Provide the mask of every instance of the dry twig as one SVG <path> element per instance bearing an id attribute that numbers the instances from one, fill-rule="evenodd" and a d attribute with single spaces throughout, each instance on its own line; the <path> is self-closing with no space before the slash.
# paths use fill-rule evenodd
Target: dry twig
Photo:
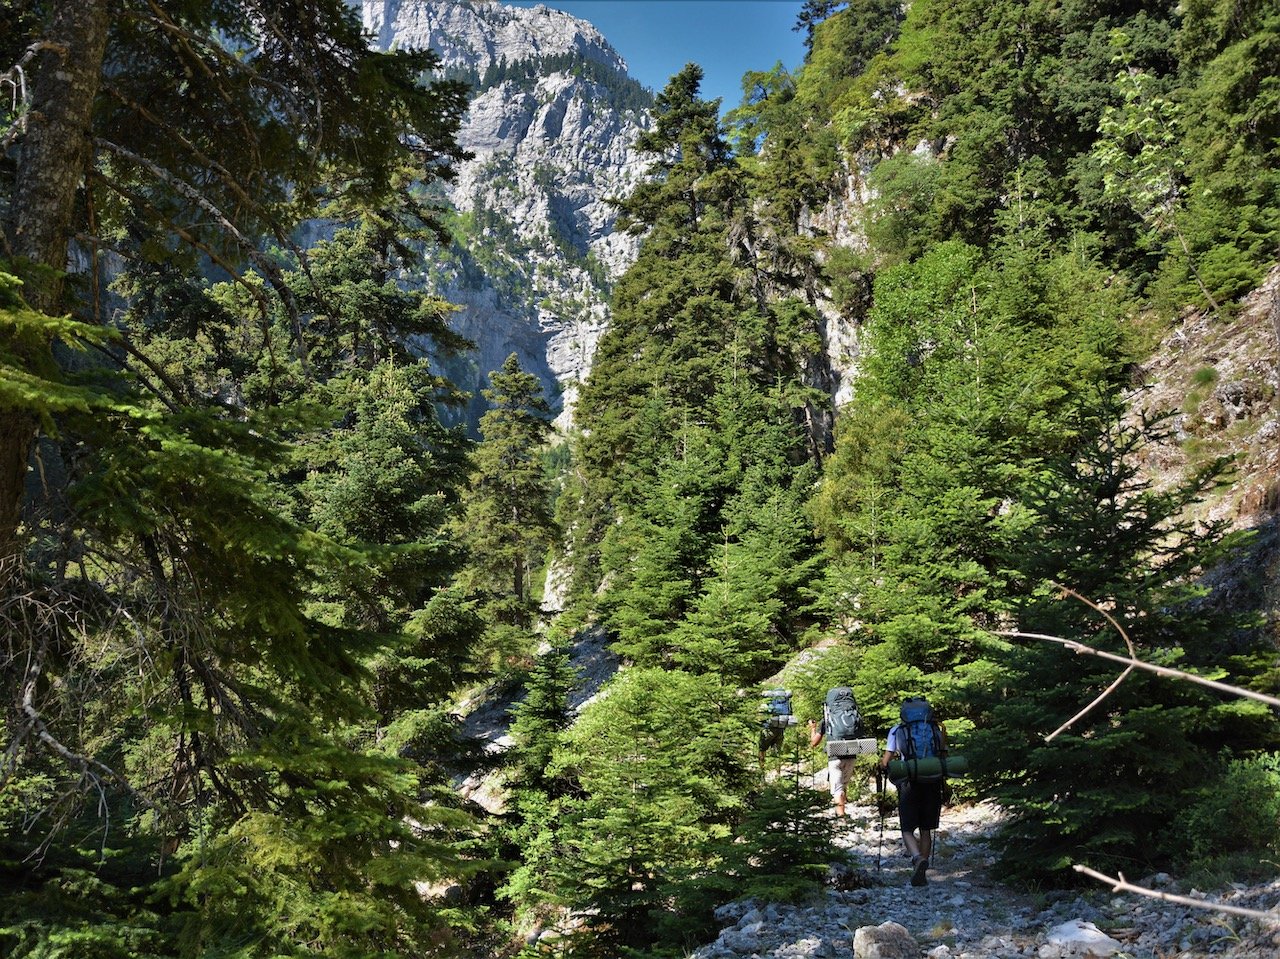
<path id="1" fill-rule="evenodd" d="M 1116 877 L 1109 876 L 1085 866 L 1077 864 L 1072 867 L 1076 872 L 1112 885 L 1112 892 L 1129 892 L 1191 907 L 1240 915 L 1275 924 L 1280 924 L 1280 915 L 1273 911 L 1264 911 L 1170 894 L 1133 884 L 1127 881 L 1122 872 Z"/>
<path id="2" fill-rule="evenodd" d="M 39 41 L 29 46 L 19 60 L 0 76 L 0 91 L 9 88 L 11 103 L 8 114 L 12 119 L 7 129 L 0 133 L 0 151 L 6 149 L 24 133 L 30 104 L 30 96 L 27 85 L 26 67 L 37 54 L 45 50 L 51 50 L 66 55 L 65 47 L 49 41 Z"/>
<path id="3" fill-rule="evenodd" d="M 1218 691 L 1251 699 L 1280 708 L 1280 699 L 1269 695 L 1196 675 L 1185 671 L 1153 664 L 1134 658 L 1129 658 L 1094 648 L 1082 643 L 1051 635 L 1009 630 L 996 631 L 996 635 L 1038 639 L 1059 644 L 1079 654 L 1090 655 L 1125 664 L 1131 668 L 1142 669 L 1165 677 L 1186 680 Z"/>

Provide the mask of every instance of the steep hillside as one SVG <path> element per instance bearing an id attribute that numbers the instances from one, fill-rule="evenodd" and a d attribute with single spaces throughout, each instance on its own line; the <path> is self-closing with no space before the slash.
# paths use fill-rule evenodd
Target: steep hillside
<path id="1" fill-rule="evenodd" d="M 1280 495 L 1280 321 L 1280 267 L 1272 270 L 1263 286 L 1242 299 L 1237 316 L 1225 319 L 1208 312 L 1190 312 L 1162 338 L 1137 372 L 1139 384 L 1131 399 L 1135 413 L 1170 413 L 1172 433 L 1167 441 L 1153 446 L 1147 456 L 1147 468 L 1154 479 L 1163 483 L 1220 455 L 1234 458 L 1229 482 L 1207 503 L 1206 516 L 1225 519 L 1245 528 L 1273 518 Z"/>
<path id="2" fill-rule="evenodd" d="M 627 75 L 624 61 L 592 25 L 546 7 L 529 9 L 453 0 L 365 0 L 364 22 L 382 48 L 431 48 L 441 56 L 446 74 L 469 81 L 475 92 L 458 142 L 474 156 L 458 166 L 458 178 L 445 188 L 458 214 L 450 224 L 456 242 L 446 256 L 435 259 L 428 274 L 412 278 L 460 306 L 454 327 L 478 345 L 463 367 L 449 370 L 457 385 L 478 395 L 488 376 L 513 351 L 524 368 L 537 373 L 559 412 L 570 407 L 608 320 L 607 298 L 611 282 L 635 256 L 637 239 L 614 231 L 616 214 L 608 199 L 629 193 L 643 170 L 630 148 L 646 122 L 650 96 Z"/>

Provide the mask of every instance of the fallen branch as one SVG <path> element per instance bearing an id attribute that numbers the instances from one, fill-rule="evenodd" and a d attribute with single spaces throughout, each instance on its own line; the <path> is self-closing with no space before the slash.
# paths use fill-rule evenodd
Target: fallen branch
<path id="1" fill-rule="evenodd" d="M 1048 742 L 1070 727 L 1111 695 L 1135 669 L 1142 669 L 1163 677 L 1184 680 L 1224 693 L 1280 707 L 1280 699 L 1258 692 L 1196 675 L 1186 671 L 1149 663 L 1138 658 L 1136 647 L 1120 623 L 1104 608 L 1066 587 L 1060 587 L 1065 595 L 1069 595 L 1093 609 L 1106 618 L 1124 640 L 1129 653 L 1127 657 L 1095 648 L 1080 642 L 1052 635 L 1011 630 L 994 631 L 999 636 L 1037 639 L 1058 644 L 1079 654 L 1090 655 L 1126 665 L 1124 671 L 1086 707 L 1044 739 Z M 1085 865 L 1075 864 L 1074 871 L 1111 885 L 1114 892 L 1128 892 L 1192 907 L 1244 916 L 1280 926 L 1280 914 L 1274 911 L 1263 911 L 1174 895 L 1129 883 L 1121 872 L 1117 877 L 1108 876 Z"/>
<path id="2" fill-rule="evenodd" d="M 1130 883 L 1119 873 L 1118 878 L 1109 876 L 1083 865 L 1073 865 L 1074 871 L 1112 885 L 1112 892 L 1129 892 L 1178 904 L 1203 909 L 1240 915 L 1270 923 L 1280 925 L 1280 915 L 1273 911 L 1265 911 L 1173 895 Z"/>
<path id="3" fill-rule="evenodd" d="M 1137 659 L 1137 650 L 1131 638 L 1115 617 L 1106 609 L 1067 586 L 1057 584 L 1062 593 L 1076 599 L 1094 610 L 1107 619 L 1123 639 L 1132 658 Z"/>
<path id="4" fill-rule="evenodd" d="M 65 763 L 78 769 L 83 779 L 96 786 L 101 796 L 106 795 L 100 781 L 105 778 L 118 784 L 143 806 L 163 816 L 165 811 L 150 799 L 137 791 L 125 776 L 95 758 L 74 751 L 65 745 L 52 734 L 34 702 L 37 686 L 42 675 L 47 654 L 47 642 L 40 641 L 29 654 L 19 707 L 26 718 L 25 724 L 15 730 L 5 757 L 5 782 L 16 767 L 18 754 L 25 739 L 32 733 L 48 749 L 60 757 Z"/>
<path id="5" fill-rule="evenodd" d="M 1280 708 L 1280 699 L 1269 695 L 1196 675 L 1182 670 L 1151 664 L 1136 658 L 1123 656 L 1096 649 L 1079 642 L 1051 635 L 1009 630 L 1001 630 L 994 633 L 1001 636 L 1031 638 L 1057 643 L 1079 654 L 1091 655 L 1148 671 L 1164 677 L 1186 680 L 1218 691 L 1251 699 Z"/>
<path id="6" fill-rule="evenodd" d="M 1045 741 L 1049 742 L 1068 729 L 1106 699 L 1134 670 L 1134 665 L 1130 664 L 1108 687 L 1087 706 L 1060 726 L 1056 730 L 1045 737 Z"/>

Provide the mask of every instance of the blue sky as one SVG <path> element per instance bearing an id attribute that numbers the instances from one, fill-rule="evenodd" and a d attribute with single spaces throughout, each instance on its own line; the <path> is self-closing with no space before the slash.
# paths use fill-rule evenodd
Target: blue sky
<path id="1" fill-rule="evenodd" d="M 626 60 L 631 76 L 656 92 L 688 62 L 697 62 L 704 70 L 702 93 L 706 99 L 723 98 L 722 110 L 737 106 L 741 98 L 741 76 L 748 70 L 768 70 L 779 60 L 792 71 L 803 61 L 803 37 L 791 29 L 802 6 L 801 0 L 510 0 L 515 6 L 533 7 L 541 3 L 593 23 Z"/>

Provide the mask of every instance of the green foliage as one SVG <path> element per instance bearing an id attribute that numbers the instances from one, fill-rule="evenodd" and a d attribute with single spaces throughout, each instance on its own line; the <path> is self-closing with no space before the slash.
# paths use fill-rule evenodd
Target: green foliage
<path id="1" fill-rule="evenodd" d="M 1017 796 L 1019 815 L 1005 836 L 1004 869 L 1018 875 L 1059 878 L 1072 862 L 1085 861 L 1097 868 L 1165 864 L 1181 855 L 1185 840 L 1168 827 L 1186 806 L 1185 790 L 1213 775 L 1215 757 L 1224 744 L 1242 754 L 1266 741 L 1266 711 L 1204 694 L 1199 686 L 1142 673 L 1131 676 L 1103 703 L 1050 744 L 1040 738 L 1116 678 L 1105 661 L 1079 663 L 1064 675 L 1061 650 L 1046 643 L 1002 650 L 996 670 L 974 674 L 970 694 L 988 704 L 977 733 L 975 751 L 993 796 Z M 1228 657 L 1252 645 L 1237 614 L 1206 604 L 1195 573 L 1214 564 L 1230 544 L 1219 527 L 1198 528 L 1180 517 L 1213 478 L 1215 465 L 1166 492 L 1152 491 L 1135 464 L 1143 444 L 1158 434 L 1154 425 L 1140 431 L 1118 425 L 1115 401 L 1081 404 L 1080 447 L 1050 462 L 1031 491 L 1035 535 L 1045 548 L 1021 560 L 1030 587 L 1018 613 L 1021 629 L 1077 639 L 1114 652 L 1127 648 L 1115 629 L 1082 603 L 1052 598 L 1051 582 L 1068 584 L 1119 622 L 1145 661 L 1225 679 Z"/>
<path id="2" fill-rule="evenodd" d="M 514 353 L 490 377 L 492 387 L 482 392 L 492 408 L 479 421 L 482 440 L 474 453 L 474 472 L 458 530 L 471 555 L 462 583 L 479 597 L 479 612 L 489 625 L 489 634 L 476 658 L 485 662 L 486 672 L 525 661 L 530 653 L 531 630 L 537 613 L 531 574 L 556 535 L 550 490 L 541 456 L 552 431 L 550 412 L 537 377 L 524 371 Z"/>
<path id="3" fill-rule="evenodd" d="M 638 260 L 614 287 L 614 324 L 603 339 L 577 409 L 583 435 L 578 456 L 586 487 L 567 503 L 577 507 L 569 522 L 586 542 L 575 549 L 578 558 L 600 563 L 586 580 L 590 587 L 609 577 L 601 604 L 625 654 L 645 664 L 669 663 L 677 648 L 706 668 L 725 669 L 736 676 L 754 674 L 796 634 L 784 621 L 804 612 L 785 605 L 807 573 L 804 536 L 781 543 L 756 526 L 770 508 L 794 511 L 793 468 L 803 456 L 802 417 L 816 415 L 817 402 L 802 373 L 822 346 L 813 309 L 790 298 L 770 306 L 767 315 L 744 293 L 748 280 L 731 255 L 729 237 L 741 210 L 747 185 L 732 160 L 713 105 L 697 97 L 702 72 L 692 64 L 676 76 L 656 101 L 654 126 L 637 145 L 657 157 L 647 181 L 622 203 L 624 222 L 647 233 Z M 761 584 L 754 604 L 734 597 L 747 567 L 762 571 L 766 552 L 780 549 L 793 570 L 791 583 Z M 752 638 L 736 665 L 710 663 L 728 652 L 704 630 L 724 613 Z M 786 81 L 776 76 L 761 83 L 783 90 Z M 741 609 L 730 614 L 726 599 Z"/>
<path id="4" fill-rule="evenodd" d="M 1239 852 L 1247 852 L 1259 857 L 1275 856 L 1280 850 L 1280 761 L 1272 754 L 1244 759 L 1228 759 L 1226 769 L 1209 778 L 1209 783 L 1195 790 L 1195 798 L 1182 809 L 1171 829 L 1178 834 L 1187 859 L 1193 862 L 1215 859 Z"/>
<path id="5" fill-rule="evenodd" d="M 84 413 L 108 407 L 111 402 L 91 381 L 67 376 L 54 359 L 53 344 L 83 353 L 91 348 L 103 349 L 115 339 L 111 330 L 65 317 L 53 317 L 30 308 L 22 296 L 23 281 L 7 271 L 6 261 L 0 260 L 0 372 L 0 409 L 29 411 L 39 418 L 46 432 L 57 433 L 56 416 L 65 413 Z"/>
<path id="6" fill-rule="evenodd" d="M 0 611 L 23 666 L 2 671 L 9 699 L 31 698 L 31 721 L 10 725 L 0 818 L 3 867 L 14 890 L 0 923 L 6 955 L 418 955 L 454 949 L 471 922 L 465 911 L 419 895 L 415 882 L 462 882 L 487 865 L 470 816 L 438 789 L 449 774 L 423 748 L 451 738 L 405 716 L 407 704 L 437 712 L 451 691 L 471 623 L 440 597 L 459 563 L 443 533 L 465 479 L 466 440 L 435 417 L 455 391 L 405 346 L 410 336 L 441 353 L 466 345 L 446 328 L 447 306 L 389 281 L 433 228 L 430 201 L 408 183 L 447 174 L 464 103 L 458 85 L 416 79 L 437 63 L 431 54 L 375 54 L 342 4 L 318 3 L 301 16 L 246 17 L 240 5 L 167 4 L 153 11 L 172 28 L 158 33 L 115 18 L 107 40 L 110 80 L 96 105 L 74 230 L 94 264 L 79 283 L 22 262 L 24 289 L 39 285 L 46 315 L 26 309 L 7 267 L 0 280 L 4 412 L 43 422 L 39 476 L 24 507 L 22 571 L 5 573 Z M 351 223 L 303 259 L 287 238 L 300 219 L 327 213 Z M 0 166 L 8 233 L 27 154 L 19 147 Z M 32 44 L 43 24 L 4 16 L 31 32 L 4 41 Z M 402 721 L 380 749 L 378 728 Z M 78 70 L 101 66 L 74 51 Z M 109 245 L 112 289 L 102 280 Z M 66 236 L 51 261 L 66 263 Z"/>
<path id="7" fill-rule="evenodd" d="M 798 19 L 811 53 L 802 69 L 751 71 L 725 127 L 690 64 L 655 98 L 575 54 L 433 78 L 434 55 L 370 53 L 349 9 L 327 0 L 303 16 L 243 17 L 243 4 L 159 4 L 192 45 L 133 21 L 116 21 L 75 230 L 95 261 L 121 262 L 110 290 L 72 284 L 25 261 L 0 271 L 0 406 L 42 431 L 40 491 L 23 513 L 27 565 L 0 607 L 22 653 L 1 674 L 16 703 L 35 663 L 34 709 L 65 751 L 42 749 L 19 722 L 0 798 L 0 866 L 15 891 L 0 907 L 0 950 L 18 956 L 436 955 L 463 952 L 493 889 L 493 845 L 519 857 L 498 898 L 518 923 L 586 922 L 565 948 L 582 955 L 688 951 L 706 939 L 717 903 L 753 894 L 804 900 L 832 854 L 820 797 L 791 778 L 759 783 L 753 690 L 822 632 L 839 640 L 781 675 L 802 718 L 818 717 L 827 687 L 851 684 L 873 729 L 888 727 L 904 694 L 929 694 L 979 770 L 973 781 L 1012 811 L 1001 869 L 1024 878 L 1058 879 L 1072 860 L 1129 870 L 1276 846 L 1275 722 L 1265 711 L 1138 673 L 1052 743 L 1041 737 L 1113 681 L 1109 666 L 990 632 L 1011 625 L 1127 649 L 1095 612 L 1055 594 L 1062 582 L 1108 610 L 1150 661 L 1266 688 L 1273 683 L 1246 609 L 1224 613 L 1198 580 L 1232 542 L 1185 519 L 1213 483 L 1213 465 L 1157 492 L 1136 469 L 1151 433 L 1121 426 L 1131 315 L 1204 303 L 1224 317 L 1273 263 L 1280 222 L 1276 5 L 1248 2 L 806 1 Z M 524 261 L 538 243 L 603 286 L 603 268 L 564 234 L 528 239 L 481 201 L 466 215 L 438 211 L 467 85 L 529 88 L 541 70 L 572 72 L 618 108 L 654 111 L 636 146 L 651 160 L 644 182 L 618 204 L 621 227 L 643 237 L 638 259 L 612 288 L 612 318 L 577 406 L 577 432 L 549 470 L 547 401 L 513 356 L 493 375 L 476 449 L 440 418 L 462 402 L 439 365 L 467 345 L 449 330 L 450 306 L 394 281 L 429 249 L 434 278 L 490 279 L 504 300 L 575 313 L 580 299 L 550 300 Z M 510 814 L 483 838 L 449 784 L 481 763 L 446 710 L 458 683 L 528 668 L 506 759 Z M 627 667 L 573 722 L 568 644 L 559 635 L 535 661 L 536 575 L 557 535 L 568 540 L 575 620 L 603 622 Z M 828 304 L 858 329 L 858 377 L 839 385 L 830 374 Z M 3 64 L 41 37 L 39 17 L 1 2 Z M 320 214 L 348 224 L 304 255 L 288 241 L 295 224 Z M 859 193 L 867 246 L 843 245 L 848 219 L 830 201 Z M 10 149 L 0 170 L 7 219 L 26 152 Z M 494 157 L 488 171 L 499 195 L 518 187 L 511 157 Z M 105 835 L 84 787 L 98 785 L 113 828 Z M 829 447 L 834 387 L 853 387 Z M 414 883 L 457 887 L 451 903 L 420 897 Z M 457 248 L 431 250 L 441 220 L 458 234 Z M 29 821 L 65 823 L 64 832 L 27 833 Z M 1203 369 L 1187 402 L 1213 385 Z"/>
<path id="8" fill-rule="evenodd" d="M 560 735 L 571 724 L 572 716 L 568 703 L 577 677 L 571 667 L 568 642 L 557 638 L 546 652 L 539 655 L 525 683 L 524 697 L 514 709 L 510 733 L 518 748 L 516 769 L 512 777 L 522 790 L 536 790 L 552 795 L 563 790 L 563 785 L 550 777 L 551 760 L 558 745 Z"/>
<path id="9" fill-rule="evenodd" d="M 671 670 L 633 669 L 622 672 L 568 731 L 564 748 L 551 767 L 556 774 L 573 776 L 582 797 L 564 805 L 559 835 L 564 855 L 552 872 L 560 900 L 581 909 L 598 942 L 590 948 L 609 954 L 611 949 L 695 942 L 709 928 L 711 903 L 704 900 L 696 912 L 686 907 L 680 889 L 698 889 L 720 869 L 719 848 L 741 811 L 741 795 L 751 778 L 747 763 L 754 754 L 754 718 L 747 703 L 715 677 Z"/>
<path id="10" fill-rule="evenodd" d="M 36 890 L 13 888 L 0 909 L 0 945 L 13 959 L 159 959 L 173 955 L 162 917 L 146 904 L 84 861 L 76 868 L 65 868 Z"/>
<path id="11" fill-rule="evenodd" d="M 867 225 L 867 237 L 888 260 L 917 258 L 928 248 L 931 226 L 930 216 L 942 173 L 941 165 L 932 158 L 905 151 L 878 164 L 869 178 L 869 184 L 876 192 L 876 198 L 870 206 L 870 219 Z"/>
<path id="12" fill-rule="evenodd" d="M 1183 117 L 1195 119 L 1186 123 L 1187 191 L 1184 225 L 1186 246 L 1165 259 L 1162 287 L 1170 299 L 1187 299 L 1189 278 L 1223 300 L 1236 297 L 1256 285 L 1274 258 L 1274 250 L 1280 231 L 1280 175 L 1277 171 L 1277 133 L 1280 129 L 1280 98 L 1273 64 L 1280 48 L 1280 17 L 1269 4 L 1252 2 L 1235 7 L 1211 0 L 1198 0 L 1186 7 L 1176 48 L 1188 76 Z M 1192 263 L 1200 274 L 1187 277 Z"/>
<path id="13" fill-rule="evenodd" d="M 761 901 L 802 903 L 820 894 L 830 865 L 838 856 L 833 834 L 833 820 L 823 814 L 829 798 L 803 782 L 797 773 L 765 784 L 751 795 L 736 836 L 724 844 L 723 860 L 713 879 L 700 892 L 715 905 L 725 901 L 753 898 Z"/>
<path id="14" fill-rule="evenodd" d="M 855 0 L 847 4 L 823 3 L 823 19 L 809 30 L 810 51 L 805 63 L 798 98 L 807 106 L 821 109 L 824 116 L 830 116 L 834 107 L 881 52 L 893 45 L 904 13 L 902 6 L 885 0 Z M 832 13 L 839 5 L 845 8 Z"/>

